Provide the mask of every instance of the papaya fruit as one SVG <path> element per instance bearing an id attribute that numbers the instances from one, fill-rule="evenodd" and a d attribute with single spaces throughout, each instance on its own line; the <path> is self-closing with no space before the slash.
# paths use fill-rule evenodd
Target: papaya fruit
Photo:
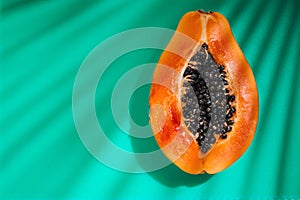
<path id="1" fill-rule="evenodd" d="M 149 100 L 150 110 L 150 122 L 154 136 L 160 148 L 169 159 L 182 170 L 190 174 L 217 173 L 227 168 L 240 158 L 249 146 L 255 135 L 258 118 L 258 91 L 252 70 L 233 35 L 228 21 L 222 14 L 215 12 L 193 11 L 187 13 L 182 17 L 174 34 L 166 48 L 163 52 L 154 71 Z M 182 40 L 180 35 L 186 36 L 190 40 Z"/>

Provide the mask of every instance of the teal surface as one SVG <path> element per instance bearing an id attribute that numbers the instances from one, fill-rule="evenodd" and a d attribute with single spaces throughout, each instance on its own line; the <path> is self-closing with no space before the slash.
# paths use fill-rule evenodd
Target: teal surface
<path id="1" fill-rule="evenodd" d="M 45 199 L 60 198 L 138 198 L 142 197 L 176 199 L 217 199 L 300 199 L 300 77 L 300 23 L 299 0 L 268 0 L 194 1 L 107 1 L 31 1 L 11 0 L 1 2 L 0 83 L 0 198 L 38 198 Z M 97 45 L 117 33 L 139 27 L 162 27 L 174 30 L 183 14 L 198 9 L 217 11 L 225 15 L 231 25 L 234 34 L 253 70 L 258 85 L 260 106 L 259 122 L 255 139 L 245 154 L 229 168 L 216 175 L 201 175 L 197 176 L 185 174 L 173 165 L 151 172 L 136 174 L 122 172 L 108 167 L 94 158 L 82 143 L 75 127 L 72 110 L 72 94 L 76 75 L 83 61 Z M 97 88 L 95 103 L 99 122 L 112 142 L 121 148 L 133 152 L 148 152 L 158 149 L 152 137 L 145 139 L 129 137 L 118 127 L 112 115 L 110 98 L 114 87 L 119 79 L 128 71 L 138 65 L 157 61 L 162 51 L 155 49 L 141 49 L 129 53 L 116 60 L 106 71 Z M 140 125 L 148 125 L 148 106 L 149 84 L 137 89 L 131 98 L 129 108 L 131 117 Z M 102 151 L 109 155 L 110 152 L 103 147 Z M 145 73 L 145 77 L 151 77 L 151 73 Z M 87 127 L 90 119 L 86 119 Z"/>

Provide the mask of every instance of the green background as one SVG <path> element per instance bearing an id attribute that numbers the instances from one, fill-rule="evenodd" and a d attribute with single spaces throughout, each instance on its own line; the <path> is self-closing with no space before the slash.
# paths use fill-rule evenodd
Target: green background
<path id="1" fill-rule="evenodd" d="M 264 199 L 277 198 L 300 199 L 300 193 L 300 70 L 300 5 L 299 0 L 268 0 L 194 1 L 162 1 L 158 0 L 146 1 L 29 1 L 11 0 L 1 2 L 1 65 L 0 157 L 0 198 L 99 198 L 116 197 L 120 198 L 133 197 L 164 197 L 170 199 L 260 198 Z M 161 27 L 175 29 L 178 22 L 184 13 L 199 9 L 217 11 L 225 15 L 231 25 L 234 34 L 253 70 L 258 85 L 260 106 L 259 122 L 255 139 L 243 157 L 226 170 L 216 175 L 201 175 L 197 176 L 185 174 L 172 165 L 154 172 L 139 174 L 126 173 L 111 169 L 98 161 L 88 152 L 79 139 L 73 120 L 72 109 L 72 91 L 76 74 L 82 62 L 92 49 L 111 36 L 126 30 L 141 27 Z M 110 110 L 110 97 L 113 87 L 121 76 L 136 65 L 158 61 L 161 50 L 145 49 L 132 52 L 121 57 L 109 67 L 99 84 L 95 102 L 99 121 L 104 127 L 113 143 L 125 149 L 135 152 L 153 150 L 157 148 L 153 138 L 145 140 L 126 137 L 115 123 Z M 148 121 L 148 104 L 149 84 L 138 89 L 131 98 L 130 110 L 132 118 L 140 125 L 146 125 Z"/>

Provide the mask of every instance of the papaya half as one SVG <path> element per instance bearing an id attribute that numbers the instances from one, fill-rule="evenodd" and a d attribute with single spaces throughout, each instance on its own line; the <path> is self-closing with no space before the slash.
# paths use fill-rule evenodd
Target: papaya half
<path id="1" fill-rule="evenodd" d="M 222 14 L 215 12 L 193 11 L 185 14 L 180 21 L 174 35 L 163 52 L 155 69 L 149 97 L 150 111 L 150 123 L 156 140 L 160 148 L 169 159 L 182 170 L 190 174 L 217 173 L 225 169 L 235 162 L 248 148 L 255 134 L 258 118 L 258 94 L 255 79 L 251 68 L 234 37 L 228 22 Z"/>

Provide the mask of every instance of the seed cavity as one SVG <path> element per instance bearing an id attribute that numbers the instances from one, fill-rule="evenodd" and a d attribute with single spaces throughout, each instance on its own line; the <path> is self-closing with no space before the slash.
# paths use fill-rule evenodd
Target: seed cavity
<path id="1" fill-rule="evenodd" d="M 217 64 L 210 53 L 208 45 L 204 43 L 196 54 L 192 56 L 183 74 L 181 98 L 181 103 L 184 123 L 193 135 L 199 146 L 202 153 L 206 153 L 209 151 L 219 138 L 226 139 L 229 132 L 233 129 L 234 121 L 233 117 L 236 112 L 236 109 L 234 105 L 235 101 L 235 96 L 231 90 L 225 66 Z"/>

